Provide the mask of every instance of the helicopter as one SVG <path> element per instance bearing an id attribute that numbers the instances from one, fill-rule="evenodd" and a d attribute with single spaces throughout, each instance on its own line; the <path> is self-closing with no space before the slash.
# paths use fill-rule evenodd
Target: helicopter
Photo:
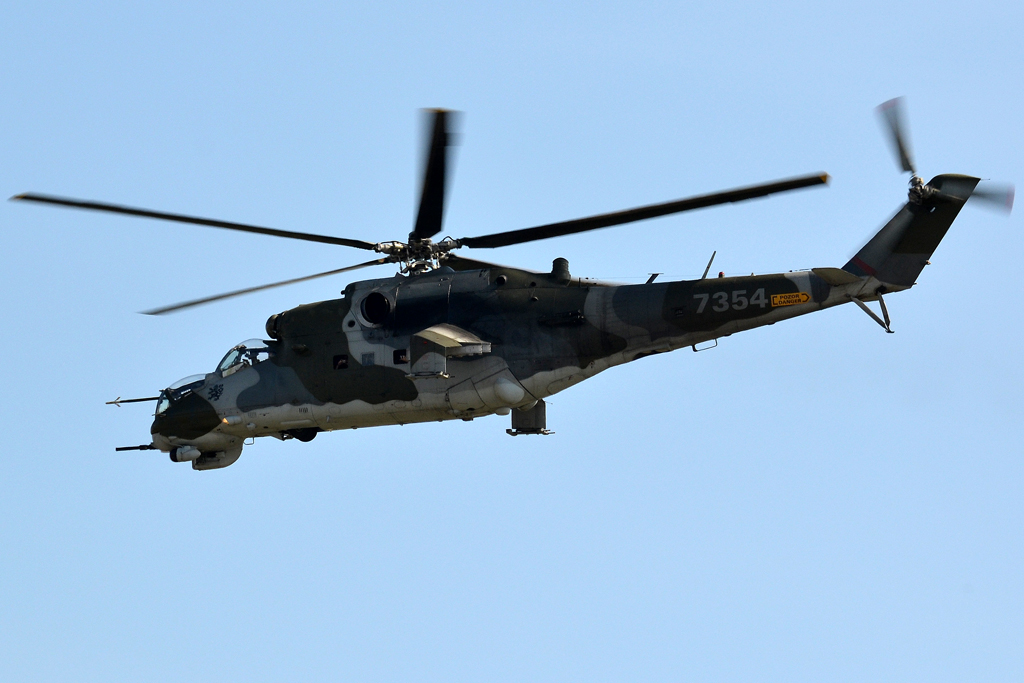
<path id="1" fill-rule="evenodd" d="M 966 201 L 973 198 L 1012 209 L 1013 186 L 978 187 L 979 177 L 943 173 L 924 183 L 915 170 L 905 130 L 902 97 L 878 107 L 902 171 L 911 173 L 907 202 L 845 265 L 762 275 L 707 278 L 714 256 L 698 279 L 627 285 L 571 276 L 567 259 L 555 258 L 549 273 L 510 267 L 455 255 L 458 249 L 494 249 L 827 184 L 829 175 L 819 173 L 567 221 L 473 237 L 433 239 L 442 229 L 454 111 L 431 110 L 422 188 L 414 226 L 405 241 L 374 242 L 272 228 L 34 193 L 20 194 L 10 199 L 199 225 L 359 249 L 381 255 L 373 260 L 300 278 L 247 288 L 144 312 L 161 315 L 254 292 L 379 265 L 398 265 L 394 276 L 349 283 L 339 298 L 302 305 L 268 317 L 265 338 L 246 341 L 230 349 L 213 371 L 180 379 L 153 397 L 111 400 L 110 404 L 156 401 L 150 443 L 115 450 L 158 450 L 196 470 L 219 469 L 237 462 L 244 445 L 258 437 L 312 441 L 320 432 L 511 414 L 510 435 L 548 435 L 545 399 L 607 369 L 656 354 L 689 347 L 697 351 L 729 335 L 851 302 L 891 334 L 891 321 L 883 296 L 911 288 Z M 878 301 L 879 314 L 867 305 Z"/>

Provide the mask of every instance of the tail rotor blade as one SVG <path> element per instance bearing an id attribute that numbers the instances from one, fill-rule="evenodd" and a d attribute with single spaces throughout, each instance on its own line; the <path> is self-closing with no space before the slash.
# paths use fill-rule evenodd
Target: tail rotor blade
<path id="1" fill-rule="evenodd" d="M 1013 205 L 1015 190 L 1013 185 L 983 182 L 977 186 L 971 195 L 970 199 L 975 200 L 991 208 L 1001 210 L 1007 213 L 1011 213 Z"/>
<path id="2" fill-rule="evenodd" d="M 905 101 L 903 97 L 898 97 L 879 105 L 878 110 L 887 128 L 892 146 L 903 171 L 917 175 L 913 162 L 906 130 L 904 110 L 905 106 Z"/>

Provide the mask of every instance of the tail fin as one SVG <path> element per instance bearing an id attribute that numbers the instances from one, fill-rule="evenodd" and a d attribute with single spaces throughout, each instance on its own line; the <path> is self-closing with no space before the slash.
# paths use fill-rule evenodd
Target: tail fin
<path id="1" fill-rule="evenodd" d="M 941 240 L 978 183 L 980 179 L 963 175 L 945 174 L 933 178 L 927 185 L 935 190 L 934 195 L 920 203 L 908 203 L 844 266 L 844 270 L 860 277 L 871 276 L 894 289 L 904 289 L 912 286 Z"/>

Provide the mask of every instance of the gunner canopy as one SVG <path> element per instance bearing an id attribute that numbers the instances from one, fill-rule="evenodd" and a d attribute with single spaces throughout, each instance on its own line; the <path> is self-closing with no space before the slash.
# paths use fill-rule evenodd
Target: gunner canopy
<path id="1" fill-rule="evenodd" d="M 268 359 L 273 356 L 273 352 L 268 348 L 265 341 L 257 339 L 251 339 L 235 346 L 227 353 L 218 366 L 217 371 L 223 378 L 246 367 L 253 366 Z"/>
<path id="2" fill-rule="evenodd" d="M 183 398 L 203 385 L 205 381 L 205 375 L 192 375 L 179 380 L 166 389 L 161 391 L 155 413 L 159 415 L 165 412 L 171 404 Z"/>

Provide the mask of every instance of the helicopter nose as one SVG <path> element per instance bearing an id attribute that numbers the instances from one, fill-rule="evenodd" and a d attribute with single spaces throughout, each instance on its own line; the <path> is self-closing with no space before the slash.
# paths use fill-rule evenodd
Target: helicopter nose
<path id="1" fill-rule="evenodd" d="M 151 433 L 155 438 L 159 435 L 167 438 L 196 439 L 210 432 L 220 424 L 221 419 L 214 407 L 203 397 L 196 393 L 192 393 L 172 403 L 161 413 L 157 414 L 151 427 Z"/>

